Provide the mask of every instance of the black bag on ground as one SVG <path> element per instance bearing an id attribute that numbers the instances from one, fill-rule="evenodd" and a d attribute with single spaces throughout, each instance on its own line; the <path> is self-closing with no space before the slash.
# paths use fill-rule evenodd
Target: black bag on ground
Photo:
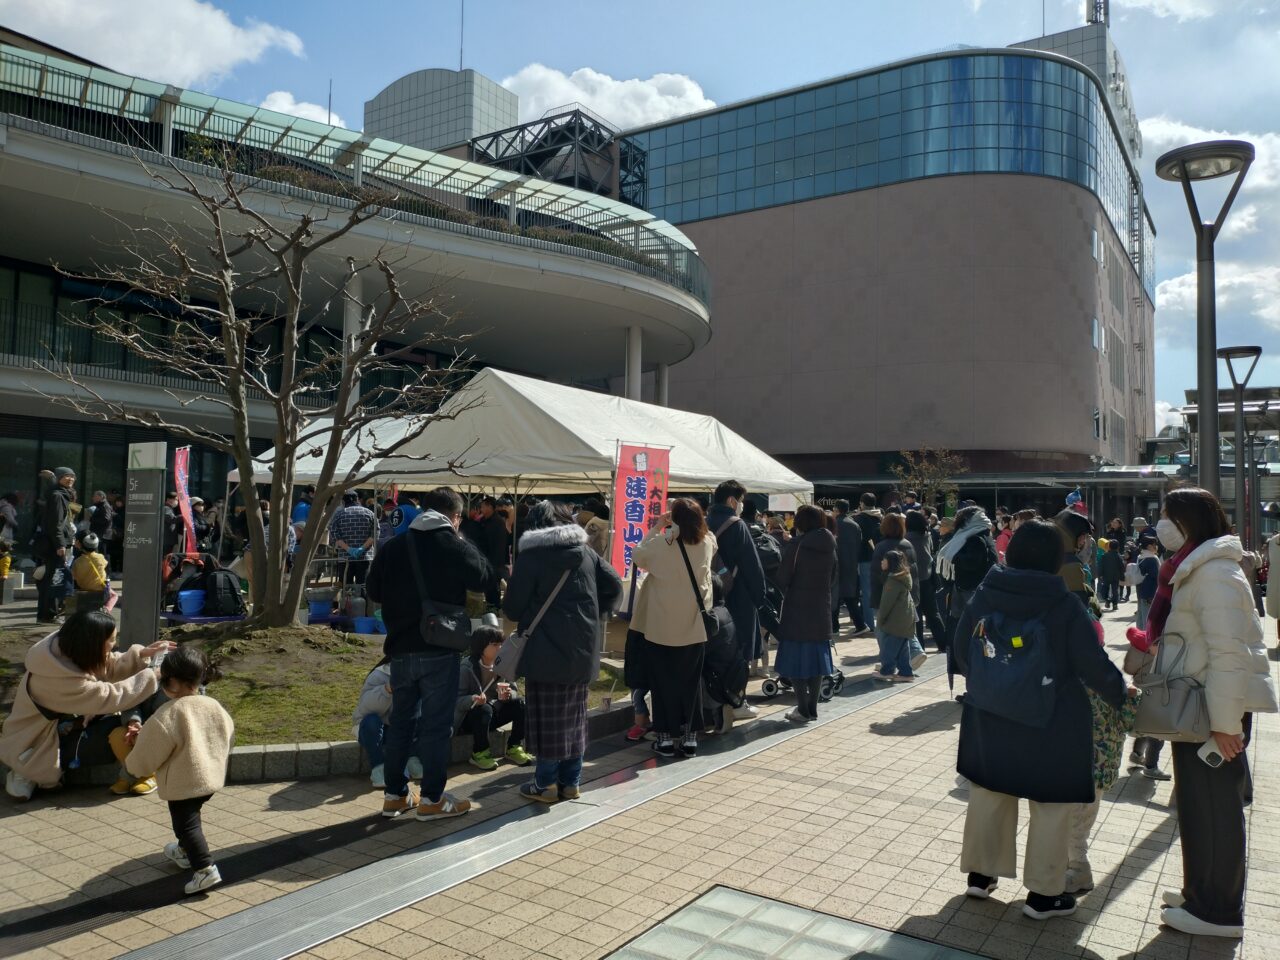
<path id="1" fill-rule="evenodd" d="M 240 587 L 240 578 L 230 570 L 217 569 L 204 573 L 206 601 L 202 615 L 212 617 L 228 617 L 244 615 L 246 611 L 246 605 Z"/>

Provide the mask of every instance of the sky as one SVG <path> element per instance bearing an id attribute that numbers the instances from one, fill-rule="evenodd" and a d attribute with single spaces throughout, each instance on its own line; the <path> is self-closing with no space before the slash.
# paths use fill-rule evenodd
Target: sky
<path id="1" fill-rule="evenodd" d="M 623 127 L 659 120 L 959 44 L 1002 46 L 1084 23 L 1083 0 L 814 0 L 647 0 L 641 4 L 561 1 L 551 5 L 520 0 L 366 0 L 358 6 L 326 0 L 293 3 L 227 0 L 0 0 L 0 22 L 123 72 L 360 129 L 364 102 L 402 74 L 427 67 L 464 65 L 497 80 L 521 95 L 521 120 L 576 100 Z M 1112 0 L 1112 33 L 1126 65 L 1144 136 L 1143 183 L 1157 231 L 1156 397 L 1159 422 L 1195 383 L 1195 251 L 1192 227 L 1179 186 L 1156 179 L 1153 162 L 1164 151 L 1194 140 L 1227 137 L 1254 141 L 1258 155 L 1217 244 L 1219 344 L 1259 344 L 1265 352 L 1252 384 L 1280 385 L 1280 0 Z M 1201 212 L 1212 217 L 1225 191 L 1215 182 L 1202 185 Z"/>

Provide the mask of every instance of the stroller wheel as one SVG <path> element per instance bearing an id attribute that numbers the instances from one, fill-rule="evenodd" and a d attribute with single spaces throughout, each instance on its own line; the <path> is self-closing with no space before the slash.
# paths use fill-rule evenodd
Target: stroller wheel
<path id="1" fill-rule="evenodd" d="M 830 676 L 822 678 L 819 691 L 819 697 L 820 701 L 825 702 L 830 701 L 834 695 L 835 688 L 833 679 Z"/>
<path id="2" fill-rule="evenodd" d="M 838 671 L 834 674 L 833 681 L 833 691 L 838 694 L 842 689 L 845 682 L 845 678 L 843 672 Z"/>
<path id="3" fill-rule="evenodd" d="M 761 691 L 762 695 L 769 698 L 776 696 L 779 692 L 779 683 L 773 678 L 767 678 L 762 682 Z"/>

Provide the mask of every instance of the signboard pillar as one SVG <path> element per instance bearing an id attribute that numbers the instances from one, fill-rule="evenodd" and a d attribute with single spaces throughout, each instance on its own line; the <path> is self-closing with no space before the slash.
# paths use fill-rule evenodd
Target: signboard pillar
<path id="1" fill-rule="evenodd" d="M 120 642 L 125 647 L 135 644 L 148 645 L 157 640 L 161 597 L 161 566 L 163 550 L 163 518 L 167 447 L 163 441 L 129 444 L 125 500 L 123 556 L 123 584 L 127 594 L 122 607 Z"/>

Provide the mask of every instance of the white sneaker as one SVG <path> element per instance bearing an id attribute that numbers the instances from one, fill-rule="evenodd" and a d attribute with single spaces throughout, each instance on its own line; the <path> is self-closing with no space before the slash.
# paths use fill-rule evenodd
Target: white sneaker
<path id="1" fill-rule="evenodd" d="M 19 801 L 28 801 L 32 798 L 35 787 L 34 783 L 11 770 L 7 774 L 5 780 L 5 790 L 8 795 Z"/>
<path id="2" fill-rule="evenodd" d="M 921 652 L 910 659 L 910 665 L 913 671 L 917 670 L 925 664 L 928 659 L 928 654 Z"/>
<path id="3" fill-rule="evenodd" d="M 406 774 L 409 779 L 414 780 L 420 780 L 423 775 L 423 767 L 419 758 L 415 756 L 409 758 L 406 767 Z"/>
<path id="4" fill-rule="evenodd" d="M 800 712 L 799 707 L 794 707 L 784 715 L 787 720 L 797 724 L 809 724 L 810 718 L 805 714 Z"/>
<path id="5" fill-rule="evenodd" d="M 195 894 L 216 886 L 223 881 L 216 865 L 211 866 L 195 871 L 191 880 L 185 885 L 184 890 L 187 895 Z"/>
<path id="6" fill-rule="evenodd" d="M 1191 935 L 1210 936 L 1233 939 L 1243 939 L 1243 926 L 1213 924 L 1202 920 L 1189 913 L 1183 907 L 1167 907 L 1161 913 L 1161 924 Z"/>
<path id="7" fill-rule="evenodd" d="M 189 870 L 191 865 L 180 844 L 175 841 L 165 845 L 163 852 L 167 859 L 181 868 Z"/>
<path id="8" fill-rule="evenodd" d="M 371 784 L 373 788 L 384 789 L 386 785 L 385 780 L 385 771 L 383 763 L 373 767 L 370 774 Z"/>
<path id="9" fill-rule="evenodd" d="M 743 706 L 734 709 L 734 720 L 751 720 L 758 716 L 759 712 L 758 708 L 750 704 L 744 703 Z"/>
<path id="10" fill-rule="evenodd" d="M 1185 899 L 1179 892 L 1173 891 L 1164 891 L 1161 898 L 1164 907 L 1179 908 L 1184 907 Z"/>

